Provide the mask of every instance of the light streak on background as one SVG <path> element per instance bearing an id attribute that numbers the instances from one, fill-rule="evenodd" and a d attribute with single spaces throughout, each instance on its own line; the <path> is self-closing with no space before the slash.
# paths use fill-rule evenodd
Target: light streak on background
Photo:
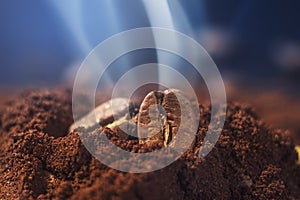
<path id="1" fill-rule="evenodd" d="M 189 24 L 187 17 L 179 1 L 175 0 L 170 1 L 164 0 L 154 0 L 150 1 L 144 0 L 139 3 L 128 1 L 126 9 L 123 6 L 124 2 L 120 1 L 103 0 L 101 3 L 98 1 L 89 1 L 77 0 L 65 2 L 64 1 L 55 0 L 52 1 L 53 7 L 60 15 L 62 17 L 76 39 L 77 45 L 84 57 L 100 42 L 117 33 L 134 28 L 148 26 L 166 28 L 183 32 L 193 37 L 193 31 Z M 178 60 L 173 56 L 157 51 L 156 54 L 156 58 L 158 62 L 165 62 L 172 67 Z M 132 59 L 136 58 L 129 58 L 127 59 L 123 59 L 118 67 L 127 66 L 128 69 L 134 67 Z M 169 75 L 158 71 L 157 74 L 158 79 L 164 78 L 170 82 L 175 82 Z M 136 18 L 131 18 L 130 15 L 125 16 L 119 11 L 123 9 L 136 12 L 132 15 Z M 107 85 L 111 85 L 113 82 L 112 77 L 114 72 L 110 72 L 109 76 L 105 76 Z M 124 41 L 114 48 L 122 48 L 135 41 Z M 158 41 L 153 34 L 153 43 L 159 42 Z M 178 41 L 174 40 L 174 44 L 180 48 Z M 99 61 L 98 67 L 103 67 L 100 60 Z M 75 66 L 74 71 L 80 66 Z"/>

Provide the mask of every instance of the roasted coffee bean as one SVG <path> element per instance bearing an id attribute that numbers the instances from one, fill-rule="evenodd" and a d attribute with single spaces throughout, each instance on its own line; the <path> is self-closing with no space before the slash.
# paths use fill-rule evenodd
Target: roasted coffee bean
<path id="1" fill-rule="evenodd" d="M 191 129 L 189 124 L 190 120 L 196 119 L 195 111 L 193 111 L 189 101 L 184 95 L 181 91 L 174 89 L 168 89 L 164 91 L 153 91 L 148 94 L 144 99 L 140 107 L 138 118 L 138 135 L 140 139 L 140 143 L 155 142 L 163 142 L 164 146 L 168 145 L 174 139 L 180 146 L 180 143 L 184 144 L 184 134 L 191 134 Z M 182 126 L 181 129 L 184 133 L 180 140 L 181 141 L 176 141 L 176 135 L 180 126 Z"/>
<path id="2" fill-rule="evenodd" d="M 94 129 L 100 126 L 104 127 L 110 124 L 119 124 L 115 122 L 114 116 L 116 118 L 120 120 L 124 120 L 124 116 L 128 113 L 128 108 L 129 100 L 125 98 L 115 98 L 103 103 L 97 107 L 96 107 L 94 111 L 92 111 L 80 119 L 70 126 L 69 131 L 71 132 L 78 127 L 82 127 L 86 129 Z M 113 117 L 113 113 L 112 107 L 114 107 L 115 112 Z M 95 119 L 96 116 L 96 121 Z"/>

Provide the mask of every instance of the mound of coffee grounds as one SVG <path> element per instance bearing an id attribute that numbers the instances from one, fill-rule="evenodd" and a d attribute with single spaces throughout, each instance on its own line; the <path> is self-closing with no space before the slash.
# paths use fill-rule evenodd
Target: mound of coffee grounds
<path id="1" fill-rule="evenodd" d="M 102 164 L 89 153 L 81 142 L 79 135 L 87 130 L 80 128 L 68 134 L 68 127 L 72 124 L 71 97 L 70 91 L 59 91 L 30 91 L 23 94 L 17 99 L 9 102 L 1 108 L 0 153 L 0 199 L 270 199 L 300 199 L 300 166 L 296 164 L 298 158 L 292 141 L 287 131 L 270 129 L 257 117 L 249 107 L 235 103 L 229 103 L 225 125 L 217 144 L 207 156 L 201 159 L 197 156 L 206 132 L 210 117 L 210 106 L 199 105 L 201 114 L 200 124 L 194 145 L 174 163 L 160 170 L 154 172 L 139 174 L 126 173 L 117 171 Z M 90 136 L 105 134 L 113 143 L 130 152 L 148 152 L 158 147 L 147 143 L 142 145 L 134 138 L 125 139 L 119 138 L 118 129 L 112 129 L 107 128 L 102 131 L 98 129 L 89 132 Z M 113 151 L 106 154 L 113 156 Z M 157 164 L 149 162 L 149 166 Z"/>
<path id="2" fill-rule="evenodd" d="M 73 120 L 71 113 L 71 106 L 70 101 L 71 95 L 71 91 L 67 90 L 63 92 L 59 91 L 51 92 L 47 91 L 42 94 L 38 92 L 27 92 L 23 93 L 20 97 L 7 103 L 7 107 L 1 118 L 2 123 L 2 127 L 4 131 L 12 134 L 12 135 L 32 129 L 39 131 L 45 131 L 49 134 L 47 135 L 56 137 L 63 136 L 67 133 L 68 126 Z"/>

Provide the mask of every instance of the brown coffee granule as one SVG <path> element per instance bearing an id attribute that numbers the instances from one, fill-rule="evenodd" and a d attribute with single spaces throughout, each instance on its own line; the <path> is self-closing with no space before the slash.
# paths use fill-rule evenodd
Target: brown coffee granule
<path id="1" fill-rule="evenodd" d="M 81 142 L 78 134 L 87 130 L 80 129 L 76 132 L 68 133 L 68 127 L 72 124 L 71 99 L 71 92 L 59 91 L 28 91 L 15 100 L 1 107 L 1 126 L 0 135 L 2 139 L 0 143 L 0 199 L 143 199 L 283 199 L 300 199 L 300 168 L 297 164 L 297 154 L 288 132 L 270 129 L 257 117 L 249 107 L 235 103 L 229 103 L 225 125 L 221 135 L 215 147 L 205 158 L 199 159 L 198 153 L 210 119 L 210 110 L 209 106 L 200 105 L 200 124 L 195 143 L 183 156 L 166 168 L 153 172 L 141 174 L 135 174 L 120 172 L 109 168 L 102 164 L 89 154 Z M 102 133 L 100 129 L 93 130 L 90 134 L 106 134 L 111 141 L 122 148 L 132 152 L 147 152 L 157 148 L 149 144 L 141 145 L 137 139 L 133 138 L 125 139 L 119 138 L 118 130 L 112 130 L 106 127 Z M 113 156 L 113 152 L 107 152 L 107 155 Z M 156 164 L 149 161 L 149 165 Z"/>

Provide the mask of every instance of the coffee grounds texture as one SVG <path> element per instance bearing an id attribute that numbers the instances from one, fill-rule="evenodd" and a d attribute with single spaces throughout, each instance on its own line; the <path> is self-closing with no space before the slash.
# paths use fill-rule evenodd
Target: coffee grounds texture
<path id="1" fill-rule="evenodd" d="M 67 90 L 52 90 L 48 91 L 28 91 L 12 101 L 7 102 L 0 110 L 1 137 L 0 146 L 0 199 L 300 199 L 300 167 L 296 164 L 297 157 L 292 140 L 287 131 L 275 130 L 270 129 L 255 115 L 250 107 L 236 103 L 229 103 L 225 125 L 221 135 L 215 147 L 206 157 L 199 159 L 198 153 L 209 124 L 210 116 L 210 110 L 209 106 L 200 105 L 200 124 L 194 145 L 176 161 L 170 165 L 155 172 L 136 174 L 120 172 L 103 165 L 88 152 L 80 140 L 79 134 L 87 131 L 79 128 L 76 132 L 68 133 L 68 127 L 73 123 L 71 107 L 71 92 Z M 163 146 L 147 144 L 141 145 L 134 137 L 127 140 L 118 137 L 118 129 L 111 130 L 107 128 L 102 131 L 98 128 L 88 134 L 94 135 L 105 134 L 115 144 L 128 151 L 137 153 L 148 152 Z M 113 152 L 107 152 L 108 157 L 113 156 Z M 149 165 L 156 165 L 149 160 Z"/>

